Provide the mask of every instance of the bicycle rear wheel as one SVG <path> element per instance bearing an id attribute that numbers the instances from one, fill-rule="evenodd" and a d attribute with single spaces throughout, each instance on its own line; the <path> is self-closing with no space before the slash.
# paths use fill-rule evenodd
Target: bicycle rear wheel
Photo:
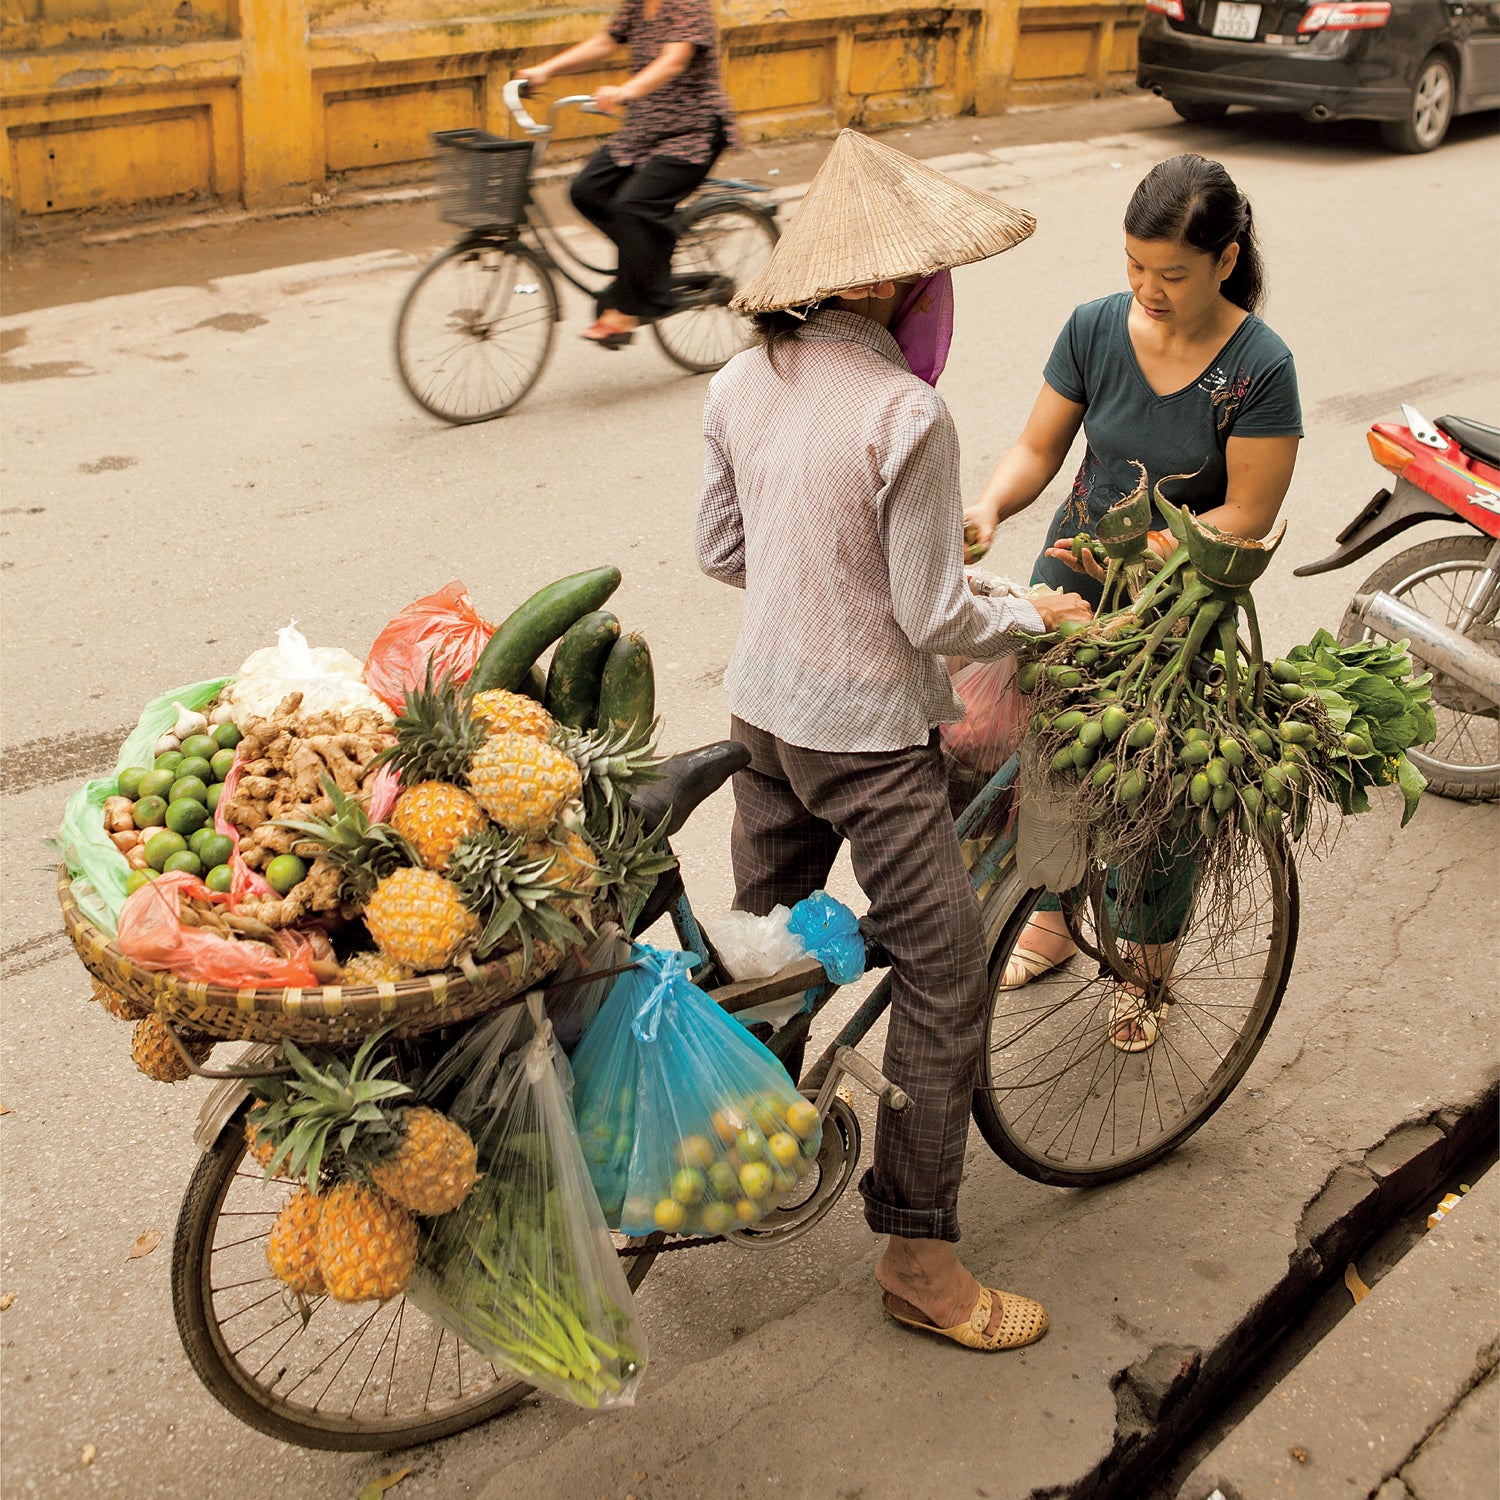
<path id="1" fill-rule="evenodd" d="M 398 371 L 409 393 L 423 409 L 446 422 L 464 424 L 491 420 L 510 410 L 528 393 L 541 373 L 549 354 L 558 313 L 556 291 L 550 274 L 531 249 L 518 241 L 470 240 L 449 247 L 426 266 L 409 289 L 397 321 L 395 344 Z"/>
<path id="2" fill-rule="evenodd" d="M 1008 959 L 1042 893 L 1031 892 L 1010 916 L 991 954 L 987 1035 L 973 1115 L 985 1139 L 1010 1166 L 1034 1180 L 1061 1186 L 1097 1186 L 1136 1173 L 1168 1155 L 1201 1127 L 1233 1090 L 1258 1052 L 1279 1007 L 1291 971 L 1298 925 L 1296 869 L 1282 841 L 1266 837 L 1253 843 L 1226 907 L 1210 910 L 1207 892 L 1195 876 L 1175 941 L 1157 947 L 1141 990 L 1151 1010 L 1156 1042 L 1136 1052 L 1120 1050 L 1111 1037 L 1132 1034 L 1116 1022 L 1116 1001 L 1134 952 L 1129 935 L 1141 929 L 1142 914 L 1108 892 L 1104 871 L 1092 879 L 1090 899 L 1073 904 L 1067 916 L 1082 951 L 1074 959 L 1014 991 L 998 989 Z"/>
<path id="3" fill-rule="evenodd" d="M 262 1170 L 245 1152 L 244 1127 L 248 1100 L 199 1160 L 180 1211 L 174 1244 L 172 1274 L 174 1312 L 184 1349 L 200 1379 L 214 1397 L 242 1422 L 284 1442 L 321 1450 L 378 1451 L 428 1442 L 466 1429 L 508 1410 L 532 1391 L 532 1386 L 493 1365 L 401 1296 L 384 1303 L 340 1304 L 324 1296 L 299 1303 L 271 1273 L 265 1252 L 269 1229 L 295 1186 L 284 1178 L 266 1182 Z M 656 1256 L 648 1242 L 626 1262 L 627 1280 L 638 1287 Z"/>
<path id="4" fill-rule="evenodd" d="M 779 233 L 772 215 L 748 201 L 706 201 L 686 209 L 672 264 L 672 282 L 679 309 L 652 326 L 658 342 L 670 360 L 695 374 L 715 371 L 750 344 L 750 322 L 729 308 L 729 302 L 743 284 L 763 267 L 773 250 Z"/>

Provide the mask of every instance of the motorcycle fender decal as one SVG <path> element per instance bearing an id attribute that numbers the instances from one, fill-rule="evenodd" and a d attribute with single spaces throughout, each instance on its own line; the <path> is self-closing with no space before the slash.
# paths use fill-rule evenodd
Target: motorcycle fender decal
<path id="1" fill-rule="evenodd" d="M 1500 487 L 1492 486 L 1485 480 L 1468 469 L 1447 459 L 1438 458 L 1435 463 L 1468 486 L 1476 486 L 1478 494 L 1487 496 L 1489 501 L 1500 500 Z M 1473 493 L 1465 496 L 1472 503 L 1484 504 L 1488 505 L 1486 501 L 1477 499 Z"/>

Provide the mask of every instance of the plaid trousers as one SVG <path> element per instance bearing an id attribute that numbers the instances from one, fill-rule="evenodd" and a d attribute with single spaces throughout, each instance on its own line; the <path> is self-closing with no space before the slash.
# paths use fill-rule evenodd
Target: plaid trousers
<path id="1" fill-rule="evenodd" d="M 731 845 L 737 908 L 763 915 L 778 903 L 793 904 L 824 885 L 842 842 L 848 840 L 855 874 L 867 897 L 875 934 L 892 957 L 893 987 L 883 1071 L 912 1101 L 903 1112 L 879 1106 L 872 1168 L 859 1181 L 868 1224 L 878 1234 L 957 1241 L 957 1203 L 987 1003 L 987 969 L 979 907 L 960 855 L 936 733 L 926 745 L 888 752 L 831 752 L 795 747 L 735 718 L 730 733 L 751 750 L 751 765 L 734 776 L 735 814 Z"/>

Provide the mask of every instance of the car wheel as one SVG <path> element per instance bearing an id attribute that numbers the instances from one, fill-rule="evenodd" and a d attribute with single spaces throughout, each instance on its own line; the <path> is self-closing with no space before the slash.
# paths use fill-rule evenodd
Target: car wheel
<path id="1" fill-rule="evenodd" d="M 1228 105 L 1219 103 L 1168 100 L 1172 108 L 1183 120 L 1189 123 L 1203 125 L 1220 123 L 1227 115 Z"/>
<path id="2" fill-rule="evenodd" d="M 1454 78 L 1451 66 L 1441 55 L 1433 54 L 1424 61 L 1417 76 L 1406 117 L 1402 120 L 1381 122 L 1382 139 L 1390 149 L 1411 154 L 1427 152 L 1437 147 L 1445 137 L 1453 114 L 1454 94 Z"/>

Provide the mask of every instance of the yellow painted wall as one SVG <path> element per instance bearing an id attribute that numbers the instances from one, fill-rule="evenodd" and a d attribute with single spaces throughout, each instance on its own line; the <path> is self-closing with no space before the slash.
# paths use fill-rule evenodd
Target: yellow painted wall
<path id="1" fill-rule="evenodd" d="M 513 134 L 499 91 L 514 71 L 592 33 L 609 21 L 608 0 L 415 0 L 0 0 L 0 196 L 8 213 L 22 218 L 177 201 L 240 203 L 253 207 L 304 201 L 335 179 L 378 181 L 415 177 L 429 156 L 430 131 L 470 126 Z M 931 9 L 903 0 L 719 0 L 725 79 L 745 140 L 756 140 L 1002 110 L 1010 101 L 1092 94 L 1129 80 L 1142 5 L 1056 0 L 959 0 Z M 609 125 L 574 112 L 557 135 L 582 149 Z M 558 92 L 586 92 L 618 70 L 557 80 Z"/>

